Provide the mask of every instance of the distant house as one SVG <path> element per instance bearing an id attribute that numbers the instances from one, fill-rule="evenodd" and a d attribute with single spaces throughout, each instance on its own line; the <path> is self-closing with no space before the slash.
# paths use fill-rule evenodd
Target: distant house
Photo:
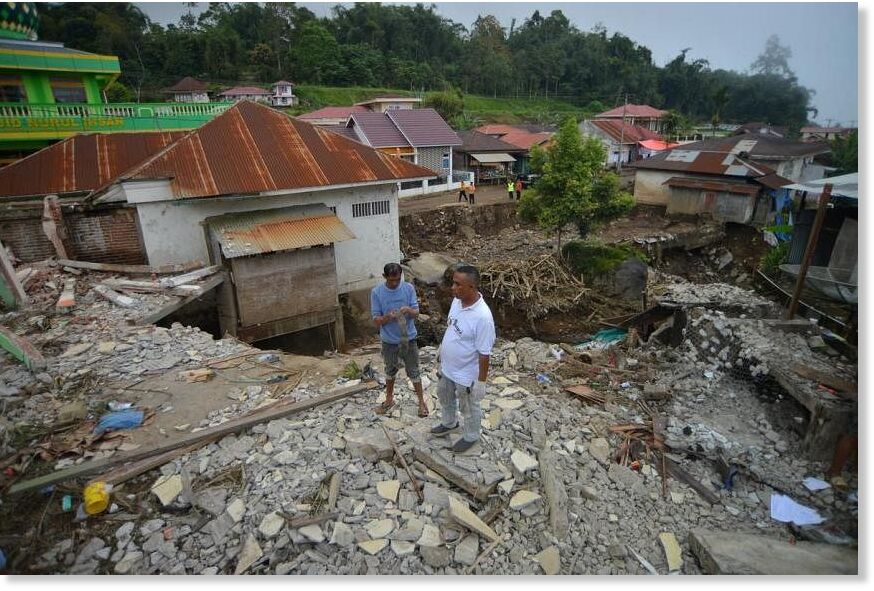
<path id="1" fill-rule="evenodd" d="M 275 107 L 279 107 L 294 106 L 298 104 L 298 98 L 293 94 L 294 84 L 285 80 L 281 80 L 274 83 L 271 87 L 273 92 L 270 98 L 270 104 Z"/>
<path id="2" fill-rule="evenodd" d="M 198 80 L 192 77 L 188 76 L 183 78 L 174 85 L 163 90 L 164 93 L 171 95 L 172 102 L 193 103 L 207 103 L 210 101 L 208 87 L 207 83 Z"/>
<path id="3" fill-rule="evenodd" d="M 583 120 L 579 125 L 581 135 L 588 137 L 593 137 L 601 141 L 605 149 L 605 166 L 616 167 L 621 161 L 623 165 L 646 157 L 650 157 L 670 145 L 665 142 L 663 137 L 648 128 L 622 121 L 618 119 Z M 643 142 L 652 142 L 645 146 Z"/>
<path id="4" fill-rule="evenodd" d="M 357 106 L 332 106 L 326 107 L 304 114 L 298 116 L 297 118 L 310 124 L 324 126 L 330 126 L 345 125 L 349 118 L 354 113 L 360 113 L 371 112 L 367 107 L 355 105 Z"/>
<path id="5" fill-rule="evenodd" d="M 425 167 L 435 172 L 438 178 L 434 180 L 412 181 L 401 186 L 401 196 L 446 190 L 458 186 L 453 176 L 453 147 L 461 145 L 462 141 L 435 110 L 430 109 L 400 109 L 383 112 L 356 112 L 350 115 L 345 125 L 347 135 L 350 129 L 359 142 L 388 154 Z"/>
<path id="6" fill-rule="evenodd" d="M 801 128 L 801 139 L 805 142 L 814 142 L 831 141 L 839 137 L 848 137 L 856 128 L 831 127 L 807 126 Z"/>
<path id="7" fill-rule="evenodd" d="M 715 220 L 747 224 L 763 224 L 773 209 L 774 192 L 792 181 L 778 175 L 774 169 L 749 159 L 747 153 L 705 144 L 719 140 L 707 140 L 682 146 L 631 164 L 635 170 L 634 197 L 636 204 L 664 205 L 668 214 L 710 214 Z"/>
<path id="8" fill-rule="evenodd" d="M 526 151 L 519 147 L 478 131 L 470 130 L 457 132 L 463 143 L 454 150 L 454 166 L 456 170 L 468 170 L 474 172 L 476 182 L 487 182 L 494 179 L 505 179 L 512 170 L 517 161 L 523 157 Z"/>
<path id="9" fill-rule="evenodd" d="M 622 121 L 629 124 L 643 127 L 655 132 L 663 132 L 662 118 L 669 112 L 646 105 L 629 104 L 622 105 L 599 114 L 595 116 L 595 120 L 605 120 Z"/>
<path id="10" fill-rule="evenodd" d="M 273 92 L 257 87 L 242 86 L 232 88 L 219 94 L 223 99 L 232 101 L 247 100 L 263 103 L 270 103 L 273 96 Z"/>
<path id="11" fill-rule="evenodd" d="M 372 112 L 384 113 L 390 110 L 407 110 L 414 109 L 420 106 L 421 102 L 421 98 L 398 96 L 381 96 L 362 102 L 356 103 L 356 106 L 361 106 Z"/>
<path id="12" fill-rule="evenodd" d="M 766 135 L 772 135 L 778 137 L 784 138 L 788 137 L 789 131 L 787 127 L 779 126 L 775 126 L 767 123 L 759 122 L 750 122 L 737 127 L 731 135 L 753 134 Z"/>
<path id="13" fill-rule="evenodd" d="M 526 174 L 530 172 L 530 151 L 535 146 L 543 147 L 549 143 L 554 133 L 553 131 L 531 131 L 525 126 L 515 126 L 500 124 L 489 124 L 477 128 L 474 130 L 515 146 L 523 151 L 513 167 L 513 174 Z"/>

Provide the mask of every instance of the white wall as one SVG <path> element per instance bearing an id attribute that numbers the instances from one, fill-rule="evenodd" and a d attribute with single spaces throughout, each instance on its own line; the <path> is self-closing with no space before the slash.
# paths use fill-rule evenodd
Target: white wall
<path id="1" fill-rule="evenodd" d="M 232 199 L 200 199 L 170 200 L 169 181 L 159 183 L 126 183 L 124 188 L 128 202 L 136 205 L 149 264 L 156 265 L 184 262 L 199 259 L 205 262 L 209 260 L 202 223 L 205 218 L 233 212 L 241 212 L 317 203 L 336 208 L 337 216 L 357 238 L 335 244 L 339 293 L 371 287 L 380 281 L 383 266 L 388 262 L 400 262 L 397 188 L 395 183 L 264 197 L 244 197 Z M 353 218 L 352 204 L 383 200 L 390 201 L 390 212 L 383 215 Z"/>
<path id="2" fill-rule="evenodd" d="M 670 194 L 670 188 L 662 183 L 674 176 L 686 176 L 681 173 L 677 172 L 642 169 L 637 169 L 635 173 L 634 184 L 634 203 L 656 205 L 668 205 Z"/>

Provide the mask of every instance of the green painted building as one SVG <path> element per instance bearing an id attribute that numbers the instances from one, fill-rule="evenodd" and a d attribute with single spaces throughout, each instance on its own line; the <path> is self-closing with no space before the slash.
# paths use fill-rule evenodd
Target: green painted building
<path id="1" fill-rule="evenodd" d="M 0 159 L 7 162 L 36 149 L 78 133 L 90 132 L 164 131 L 194 129 L 228 108 L 232 103 L 105 103 L 103 90 L 121 74 L 118 57 L 77 51 L 58 43 L 37 40 L 37 9 L 34 3 L 2 2 L 0 6 Z"/>

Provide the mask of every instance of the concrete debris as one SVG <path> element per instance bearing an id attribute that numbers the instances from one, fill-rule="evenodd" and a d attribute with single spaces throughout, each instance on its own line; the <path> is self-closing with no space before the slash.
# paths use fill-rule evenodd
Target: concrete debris
<path id="1" fill-rule="evenodd" d="M 183 490 L 182 476 L 178 475 L 162 476 L 152 485 L 151 490 L 158 498 L 164 506 L 170 505 Z"/>
<path id="2" fill-rule="evenodd" d="M 376 485 L 379 496 L 388 501 L 397 502 L 398 493 L 400 488 L 400 482 L 397 480 L 381 481 Z"/>
<path id="3" fill-rule="evenodd" d="M 663 532 L 659 534 L 659 539 L 663 547 L 669 571 L 673 572 L 681 570 L 683 562 L 682 557 L 682 552 L 678 542 L 674 534 L 670 532 Z"/>
<path id="4" fill-rule="evenodd" d="M 234 574 L 237 575 L 242 574 L 254 564 L 263 556 L 263 552 L 256 539 L 250 534 L 246 539 L 239 556 L 238 562 Z"/>
<path id="5" fill-rule="evenodd" d="M 451 496 L 450 501 L 449 513 L 452 518 L 461 525 L 474 532 L 485 537 L 491 541 L 496 541 L 498 537 L 494 530 L 487 525 L 462 502 Z"/>
<path id="6" fill-rule="evenodd" d="M 382 551 L 389 543 L 389 540 L 385 539 L 375 539 L 373 540 L 369 540 L 358 543 L 358 547 L 367 553 L 371 555 L 375 555 Z"/>
<path id="7" fill-rule="evenodd" d="M 560 571 L 561 563 L 559 550 L 554 546 L 550 546 L 534 556 L 538 562 L 546 575 L 557 575 Z"/>
<path id="8" fill-rule="evenodd" d="M 299 527 L 298 532 L 309 540 L 318 543 L 323 542 L 325 538 L 324 533 L 320 525 L 315 524 Z"/>
<path id="9" fill-rule="evenodd" d="M 510 508 L 516 510 L 520 510 L 540 500 L 541 496 L 533 491 L 521 490 L 513 495 L 509 503 Z"/>

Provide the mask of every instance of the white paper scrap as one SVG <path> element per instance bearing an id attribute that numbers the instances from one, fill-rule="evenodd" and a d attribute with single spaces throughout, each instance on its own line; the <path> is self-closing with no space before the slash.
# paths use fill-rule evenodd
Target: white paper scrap
<path id="1" fill-rule="evenodd" d="M 814 477 L 807 477 L 803 479 L 804 486 L 809 490 L 814 492 L 826 489 L 832 486 L 827 482 Z"/>
<path id="2" fill-rule="evenodd" d="M 787 523 L 794 523 L 799 526 L 807 525 L 820 524 L 826 520 L 815 510 L 807 507 L 796 502 L 788 496 L 777 494 L 772 494 L 770 504 L 771 516 L 774 520 Z"/>

